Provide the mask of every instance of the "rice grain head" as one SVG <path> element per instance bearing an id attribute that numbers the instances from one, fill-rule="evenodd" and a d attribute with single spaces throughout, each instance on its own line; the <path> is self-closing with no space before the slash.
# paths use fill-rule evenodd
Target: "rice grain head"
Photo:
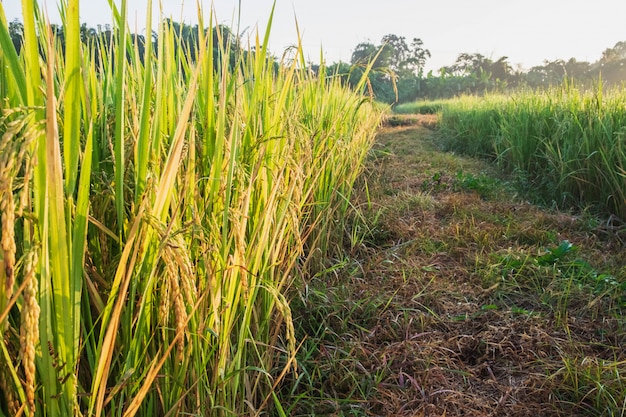
<path id="1" fill-rule="evenodd" d="M 176 330 L 177 335 L 178 333 L 184 334 L 187 321 L 187 314 L 182 294 L 179 283 L 180 276 L 180 272 L 174 260 L 173 249 L 166 245 L 164 260 L 167 266 L 167 274 L 171 290 L 170 294 L 172 304 L 173 302 Z M 182 363 L 184 357 L 185 337 L 179 337 L 177 344 L 177 348 L 176 357 L 177 363 Z"/>
<path id="2" fill-rule="evenodd" d="M 35 362 L 35 356 L 39 332 L 39 323 L 40 307 L 37 301 L 38 283 L 36 276 L 36 269 L 38 258 L 36 250 L 31 250 L 26 256 L 24 267 L 24 278 L 26 285 L 23 295 L 24 302 L 21 314 L 20 339 L 20 354 L 25 377 L 25 391 L 31 416 L 35 414 L 35 379 L 36 375 Z"/>
<path id="3" fill-rule="evenodd" d="M 6 402 L 6 406 L 10 416 L 17 416 L 20 408 L 19 402 L 13 389 L 13 387 L 10 383 L 12 378 L 9 372 L 9 368 L 4 362 L 4 360 L 0 360 L 0 389 L 4 395 L 4 399 Z"/>
<path id="4" fill-rule="evenodd" d="M 15 239 L 15 205 L 12 190 L 13 181 L 8 169 L 6 159 L 11 157 L 11 155 L 3 154 L 0 164 L 0 206 L 2 233 L 0 244 L 0 249 L 2 252 L 4 283 L 0 283 L 4 285 L 4 300 L 0 300 L 2 305 L 12 296 L 15 279 L 14 273 L 16 248 Z"/>

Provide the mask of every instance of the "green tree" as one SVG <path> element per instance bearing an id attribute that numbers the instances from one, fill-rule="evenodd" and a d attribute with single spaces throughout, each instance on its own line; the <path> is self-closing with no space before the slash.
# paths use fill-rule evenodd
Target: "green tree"
<path id="1" fill-rule="evenodd" d="M 626 59 L 626 41 L 620 41 L 615 44 L 613 48 L 608 48 L 603 51 L 602 58 L 600 59 L 600 63 L 605 63 L 603 64 L 619 61 Z"/>
<path id="2" fill-rule="evenodd" d="M 380 47 L 377 46 L 369 42 L 362 42 L 357 45 L 354 50 L 351 57 L 351 64 L 356 65 L 366 65 L 370 63 L 377 55 L 379 51 Z M 383 66 L 386 64 L 381 56 L 379 56 L 373 66 L 374 68 L 378 68 Z"/>
<path id="3" fill-rule="evenodd" d="M 512 67 L 508 61 L 508 57 L 504 56 L 495 61 L 479 53 L 460 53 L 454 64 L 448 67 L 444 67 L 445 73 L 450 74 L 455 77 L 460 77 L 465 78 L 464 87 L 464 92 L 476 93 L 495 88 L 501 89 L 507 87 L 509 83 L 516 81 L 516 77 L 513 71 Z"/>
<path id="4" fill-rule="evenodd" d="M 23 42 L 24 30 L 23 24 L 16 19 L 9 23 L 9 33 L 14 46 L 18 54 L 19 54 L 21 50 Z"/>
<path id="5" fill-rule="evenodd" d="M 490 63 L 489 67 L 489 71 L 491 75 L 491 79 L 505 82 L 511 79 L 511 75 L 513 74 L 512 67 L 508 61 L 508 57 L 504 56 L 497 60 Z"/>
<path id="6" fill-rule="evenodd" d="M 423 75 L 424 68 L 426 64 L 427 59 L 431 57 L 431 54 L 429 50 L 424 48 L 424 42 L 419 38 L 414 38 L 411 43 L 410 48 L 409 55 L 406 60 L 405 64 L 406 68 L 412 71 L 413 73 L 421 78 Z"/>
<path id="7" fill-rule="evenodd" d="M 409 48 L 406 42 L 405 37 L 401 37 L 393 34 L 383 36 L 382 41 L 382 54 L 387 67 L 397 73 L 401 71 L 409 53 Z"/>
<path id="8" fill-rule="evenodd" d="M 430 52 L 425 48 L 421 39 L 415 37 L 409 45 L 405 37 L 389 34 L 383 37 L 379 46 L 369 42 L 358 43 L 351 56 L 351 64 L 360 68 L 372 63 L 372 69 L 368 78 L 368 87 L 377 100 L 392 103 L 396 101 L 405 101 L 417 99 L 421 89 L 421 81 L 426 60 L 430 57 Z M 352 68 L 348 80 L 349 84 L 353 86 L 357 84 L 363 71 Z"/>
<path id="9" fill-rule="evenodd" d="M 608 48 L 603 52 L 602 57 L 596 65 L 593 71 L 595 77 L 601 76 L 602 80 L 607 84 L 619 84 L 626 81 L 626 41 L 616 42 L 613 48 Z"/>
<path id="10" fill-rule="evenodd" d="M 383 37 L 382 41 L 383 47 L 384 57 L 387 61 L 387 66 L 399 75 L 400 79 L 410 75 L 421 76 L 427 59 L 431 56 L 430 51 L 424 48 L 423 40 L 415 37 L 410 44 L 407 44 L 405 37 L 390 34 Z"/>
<path id="11" fill-rule="evenodd" d="M 574 58 L 571 58 L 567 61 L 560 59 L 549 61 L 544 61 L 544 65 L 532 67 L 525 75 L 524 78 L 527 84 L 534 88 L 558 85 L 568 79 L 572 79 L 581 82 L 586 82 L 592 77 L 591 70 L 592 67 L 590 63 L 583 61 L 578 61 Z"/>

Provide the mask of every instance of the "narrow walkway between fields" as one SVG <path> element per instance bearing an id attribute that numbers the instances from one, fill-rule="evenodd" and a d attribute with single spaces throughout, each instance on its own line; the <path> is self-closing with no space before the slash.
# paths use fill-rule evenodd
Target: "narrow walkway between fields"
<path id="1" fill-rule="evenodd" d="M 308 339 L 301 365 L 318 391 L 305 395 L 293 414 L 405 416 L 509 416 L 612 415 L 611 410 L 625 410 L 626 374 L 626 335 L 623 315 L 626 305 L 625 269 L 626 259 L 620 238 L 611 234 L 606 225 L 590 216 L 551 212 L 525 202 L 491 164 L 440 152 L 433 117 L 394 119 L 396 126 L 381 129 L 370 165 L 366 189 L 355 204 L 361 214 L 353 219 L 351 257 L 338 265 L 335 275 L 311 283 L 294 316 Z"/>

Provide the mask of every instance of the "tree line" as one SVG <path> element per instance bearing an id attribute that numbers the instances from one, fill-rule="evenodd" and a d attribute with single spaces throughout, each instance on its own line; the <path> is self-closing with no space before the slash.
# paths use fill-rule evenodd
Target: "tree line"
<path id="1" fill-rule="evenodd" d="M 483 94 L 487 92 L 512 90 L 522 88 L 541 89 L 561 84 L 566 81 L 587 85 L 591 85 L 601 79 L 604 85 L 619 85 L 626 80 L 626 41 L 618 42 L 612 47 L 605 49 L 598 61 L 591 63 L 570 58 L 569 60 L 545 60 L 543 64 L 526 70 L 514 67 L 505 55 L 494 60 L 479 53 L 460 53 L 453 64 L 440 68 L 437 72 L 431 71 L 425 73 L 424 68 L 430 53 L 418 37 L 409 42 L 403 37 L 386 34 L 378 45 L 368 42 L 360 43 L 355 47 L 350 63 L 334 63 L 328 68 L 341 76 L 351 85 L 356 85 L 365 63 L 373 61 L 369 86 L 376 99 L 389 103 L 414 101 L 420 99 L 432 99 L 449 98 L 464 94 Z"/>
<path id="2" fill-rule="evenodd" d="M 249 52 L 241 47 L 239 39 L 225 24 L 211 28 L 200 28 L 196 25 L 181 24 L 168 18 L 163 20 L 163 26 L 177 35 L 181 40 L 180 45 L 186 51 L 176 51 L 177 54 L 196 60 L 199 49 L 200 32 L 204 30 L 204 36 L 213 36 L 213 54 L 216 61 L 226 56 L 230 59 L 229 65 L 235 66 L 238 54 L 245 54 Z M 114 61 L 115 48 L 111 49 L 114 37 L 118 35 L 117 31 L 108 24 L 89 27 L 83 22 L 80 29 L 81 41 L 85 44 L 92 45 L 97 52 L 94 57 L 98 69 L 101 57 L 112 55 Z M 148 36 L 141 34 L 130 34 L 130 42 L 137 51 L 139 59 L 143 62 L 147 42 L 152 42 L 154 54 L 158 54 L 158 33 L 154 31 Z M 18 54 L 20 54 L 23 45 L 24 33 L 23 23 L 16 19 L 9 23 L 9 35 Z M 51 24 L 51 29 L 56 42 L 60 45 L 61 51 L 65 52 L 65 34 L 63 25 Z M 46 55 L 42 51 L 42 56 Z"/>
<path id="3" fill-rule="evenodd" d="M 495 59 L 476 53 L 460 53 L 455 62 L 436 71 L 425 72 L 425 66 L 431 54 L 419 37 L 409 41 L 404 37 L 390 34 L 383 37 L 379 44 L 368 42 L 359 43 L 353 50 L 350 62 L 338 62 L 327 66 L 326 73 L 340 77 L 348 85 L 357 86 L 367 68 L 371 64 L 367 85 L 371 94 L 379 101 L 390 103 L 429 99 L 449 98 L 463 94 L 475 94 L 521 88 L 540 89 L 560 84 L 567 80 L 589 85 L 600 79 L 607 85 L 621 84 L 626 78 L 626 41 L 618 42 L 612 47 L 605 49 L 598 61 L 591 63 L 574 59 L 546 61 L 541 65 L 525 70 L 514 68 L 506 56 Z M 218 59 L 227 48 L 236 53 L 230 53 L 231 65 L 235 65 L 234 61 L 238 53 L 248 53 L 241 46 L 241 40 L 226 26 L 212 29 L 215 58 Z M 193 57 L 198 49 L 199 30 L 209 33 L 211 29 L 204 29 L 167 19 L 163 22 L 167 24 L 181 37 L 183 46 L 191 51 L 189 55 Z M 99 48 L 107 48 L 115 34 L 110 25 L 98 25 L 95 29 L 83 24 L 81 28 L 81 39 L 86 43 L 93 43 Z M 9 32 L 18 54 L 22 48 L 23 26 L 17 19 L 9 23 Z M 132 34 L 132 39 L 142 57 L 145 49 L 146 37 L 140 34 Z M 63 48 L 64 43 L 63 26 L 52 25 L 53 32 Z M 155 45 L 154 52 L 159 41 L 154 31 L 149 38 Z M 314 71 L 319 71 L 320 65 L 310 65 Z"/>

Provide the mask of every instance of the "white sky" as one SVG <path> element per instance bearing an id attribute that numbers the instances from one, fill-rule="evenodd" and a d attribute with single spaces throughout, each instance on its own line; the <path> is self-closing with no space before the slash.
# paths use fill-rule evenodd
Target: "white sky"
<path id="1" fill-rule="evenodd" d="M 433 56 L 427 63 L 427 69 L 436 69 L 454 62 L 460 52 L 479 53 L 494 59 L 507 55 L 513 65 L 519 64 L 526 68 L 542 64 L 543 60 L 566 59 L 573 58 L 593 62 L 600 58 L 603 50 L 620 41 L 626 41 L 626 0 L 400 0 L 276 0 L 276 9 L 269 47 L 275 55 L 281 55 L 284 49 L 297 41 L 295 22 L 296 16 L 302 33 L 305 53 L 314 62 L 318 62 L 322 46 L 327 62 L 349 61 L 354 47 L 365 40 L 378 45 L 384 35 L 392 33 L 411 40 L 415 37 L 421 38 Z M 257 28 L 263 32 L 274 0 L 241 0 L 241 18 L 240 31 L 247 29 L 250 34 Z M 112 20 L 107 0 L 81 0 L 81 20 L 91 26 L 108 23 Z M 164 16 L 191 24 L 196 24 L 196 0 L 162 0 Z M 213 0 L 218 22 L 237 28 L 238 0 Z M 131 28 L 145 26 L 145 0 L 128 0 L 128 15 Z M 21 16 L 21 0 L 1 0 L 9 21 Z M 47 3 L 53 22 L 58 22 L 57 0 L 38 0 Z M 205 10 L 205 20 L 211 5 L 211 0 L 199 0 Z M 154 8 L 158 10 L 158 0 L 154 0 Z M 122 0 L 114 0 L 119 5 Z"/>

